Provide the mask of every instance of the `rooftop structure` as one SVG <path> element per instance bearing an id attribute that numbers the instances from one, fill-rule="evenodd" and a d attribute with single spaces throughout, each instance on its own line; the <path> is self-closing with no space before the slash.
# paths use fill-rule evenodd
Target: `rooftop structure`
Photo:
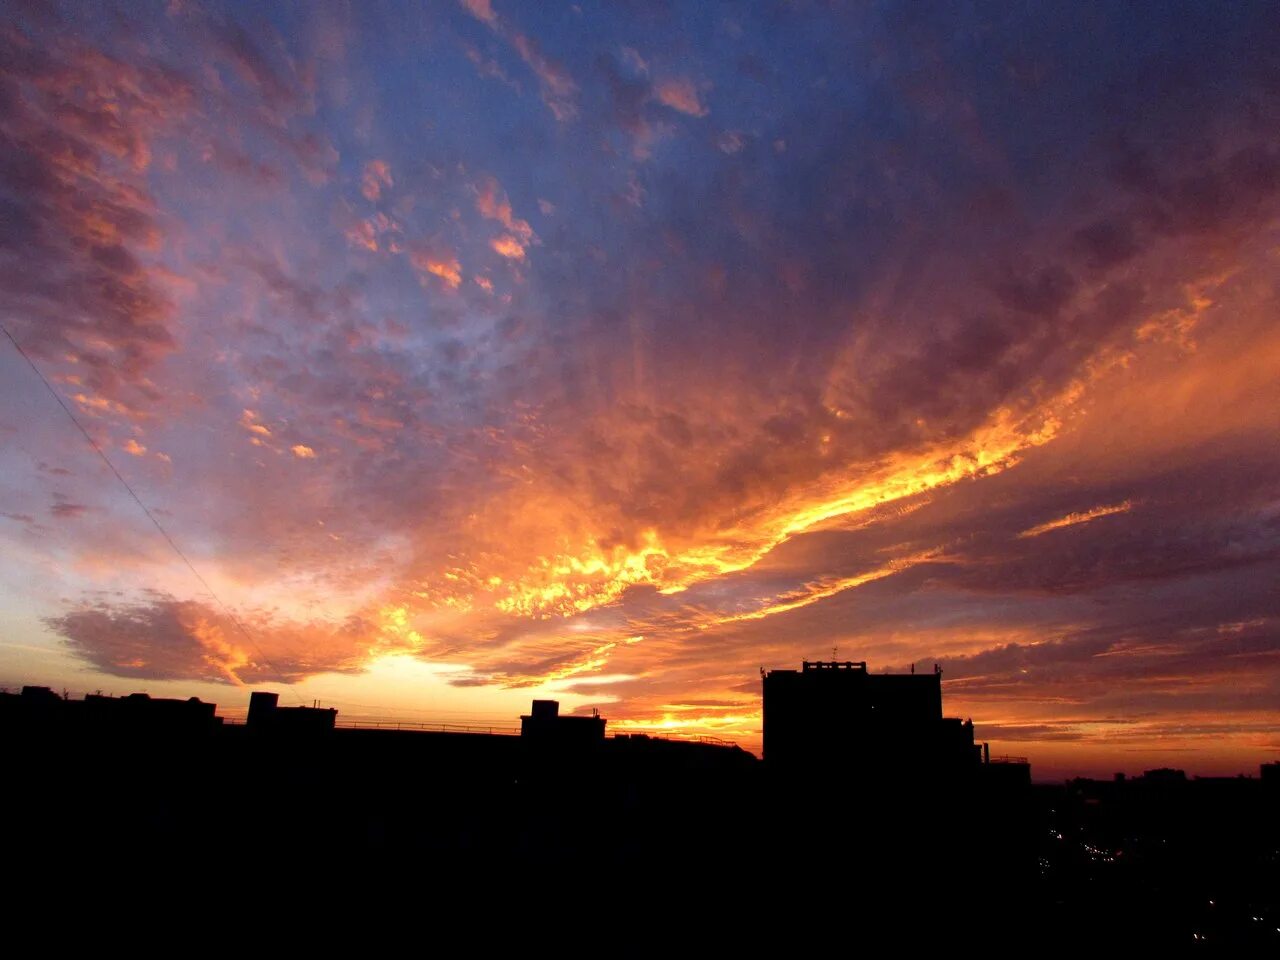
<path id="1" fill-rule="evenodd" d="M 591 716 L 560 716 L 558 700 L 533 700 L 530 714 L 521 716 L 521 736 L 533 742 L 553 744 L 560 746 L 597 744 L 604 740 L 606 720 L 595 711 Z"/>
<path id="2" fill-rule="evenodd" d="M 278 733 L 321 732 L 335 729 L 337 709 L 300 706 L 296 707 L 282 707 L 278 705 L 279 693 L 256 691 L 251 694 L 246 724 L 251 730 Z"/>

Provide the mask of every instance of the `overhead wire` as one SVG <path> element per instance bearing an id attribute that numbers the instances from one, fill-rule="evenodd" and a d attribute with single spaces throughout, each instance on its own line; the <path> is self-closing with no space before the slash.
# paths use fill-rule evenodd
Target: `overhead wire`
<path id="1" fill-rule="evenodd" d="M 294 686 L 271 661 L 245 625 L 219 596 L 151 510 L 145 504 L 51 383 L 4 323 L 0 320 L 0 329 L 16 350 L 44 385 L 50 394 L 86 441 L 112 473 L 173 551 L 182 561 L 204 590 L 216 603 L 231 622 L 258 653 L 262 661 L 294 695 L 301 702 L 306 703 Z"/>

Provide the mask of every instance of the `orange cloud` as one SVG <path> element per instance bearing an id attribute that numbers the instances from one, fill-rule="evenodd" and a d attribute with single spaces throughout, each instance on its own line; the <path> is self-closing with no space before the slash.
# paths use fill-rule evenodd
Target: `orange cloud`
<path id="1" fill-rule="evenodd" d="M 718 625 L 751 620 L 757 620 L 809 606 L 834 595 L 892 575 L 916 565 L 936 558 L 942 551 L 935 549 L 894 560 L 874 570 L 858 575 L 806 584 L 799 590 L 775 600 L 754 611 L 717 618 L 714 622 Z"/>
<path id="2" fill-rule="evenodd" d="M 709 110 L 701 101 L 698 89 L 692 81 L 686 78 L 668 78 L 658 82 L 654 88 L 654 94 L 660 103 L 679 112 L 696 117 L 702 117 L 708 114 Z"/>
<path id="3" fill-rule="evenodd" d="M 135 439 L 131 438 L 121 447 L 128 453 L 135 456 L 144 456 L 147 452 L 147 448 L 138 443 Z"/>
<path id="4" fill-rule="evenodd" d="M 261 437 L 271 437 L 273 432 L 266 426 L 257 422 L 258 416 L 256 412 L 250 409 L 244 409 L 239 424 L 251 433 Z"/>
<path id="5" fill-rule="evenodd" d="M 519 238 L 522 242 L 527 243 L 533 238 L 533 231 L 527 221 L 515 217 L 510 203 L 505 192 L 494 177 L 485 177 L 477 186 L 476 208 L 484 218 L 499 221 L 508 231 Z"/>
<path id="6" fill-rule="evenodd" d="M 312 459 L 316 457 L 314 450 L 309 446 L 301 444 L 296 444 L 290 448 L 295 457 L 302 459 Z"/>
<path id="7" fill-rule="evenodd" d="M 422 251 L 416 251 L 410 255 L 411 262 L 416 269 L 423 273 L 436 277 L 442 281 L 451 289 L 456 290 L 462 282 L 461 265 L 456 256 L 432 254 Z"/>
<path id="8" fill-rule="evenodd" d="M 348 242 L 356 246 L 361 246 L 373 252 L 378 250 L 379 246 L 374 226 L 370 221 L 362 220 L 348 228 L 344 234 Z"/>
<path id="9" fill-rule="evenodd" d="M 514 236 L 504 234 L 490 241 L 491 248 L 500 255 L 509 259 L 523 259 L 525 255 L 525 248 Z"/>
<path id="10" fill-rule="evenodd" d="M 366 199 L 373 201 L 380 199 L 383 188 L 395 185 L 387 161 L 374 159 L 366 164 L 363 171 L 361 183 L 361 192 Z"/>
<path id="11" fill-rule="evenodd" d="M 1086 511 L 1070 513 L 1063 517 L 1033 527 L 1023 531 L 1017 535 L 1019 539 L 1035 537 L 1051 531 L 1088 522 L 1102 517 L 1129 512 L 1133 505 L 1131 501 L 1127 500 L 1119 504 L 1110 506 L 1099 506 Z"/>

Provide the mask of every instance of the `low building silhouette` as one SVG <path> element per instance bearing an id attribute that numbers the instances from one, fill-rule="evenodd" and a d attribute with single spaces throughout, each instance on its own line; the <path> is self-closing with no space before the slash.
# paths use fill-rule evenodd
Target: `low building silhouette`
<path id="1" fill-rule="evenodd" d="M 31 733 L 45 735 L 60 731 L 65 734 L 92 734 L 100 737 L 111 735 L 181 736 L 188 734 L 207 734 L 221 726 L 223 721 L 216 714 L 216 704 L 202 701 L 195 697 L 184 699 L 151 697 L 148 693 L 133 693 L 123 697 L 89 694 L 78 700 L 59 695 L 46 686 L 24 686 L 20 694 L 0 694 L 0 712 L 6 723 L 28 728 Z"/>
<path id="2" fill-rule="evenodd" d="M 558 700 L 533 700 L 530 714 L 521 716 L 521 736 L 531 742 L 553 744 L 564 746 L 597 744 L 604 741 L 606 721 L 595 711 L 589 716 L 560 715 Z"/>
<path id="3" fill-rule="evenodd" d="M 279 694 L 273 692 L 255 691 L 250 695 L 250 703 L 246 722 L 249 729 L 256 732 L 283 734 L 321 733 L 335 728 L 337 709 L 300 706 L 294 707 L 279 707 Z"/>

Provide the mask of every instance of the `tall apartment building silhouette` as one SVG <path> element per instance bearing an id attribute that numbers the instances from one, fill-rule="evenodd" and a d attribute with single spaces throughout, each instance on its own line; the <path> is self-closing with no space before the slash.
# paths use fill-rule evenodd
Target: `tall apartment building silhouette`
<path id="1" fill-rule="evenodd" d="M 871 674 L 865 661 L 804 661 L 800 670 L 770 670 L 763 676 L 764 760 L 771 769 L 837 775 L 846 777 L 954 773 L 979 767 L 983 758 L 982 748 L 975 744 L 972 722 L 942 716 L 941 672 L 900 674 Z"/>

